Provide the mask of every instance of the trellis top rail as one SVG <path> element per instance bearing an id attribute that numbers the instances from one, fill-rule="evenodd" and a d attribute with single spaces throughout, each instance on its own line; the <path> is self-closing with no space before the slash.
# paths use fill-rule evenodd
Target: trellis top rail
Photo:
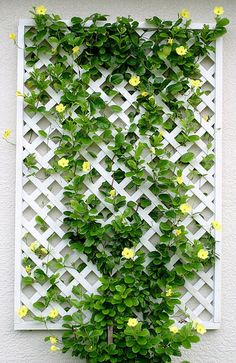
<path id="1" fill-rule="evenodd" d="M 192 23 L 189 28 L 194 30 L 198 30 L 202 29 L 203 25 L 205 25 L 209 26 L 210 29 L 212 29 L 216 26 L 215 25 L 214 23 Z M 138 28 L 141 29 L 147 30 L 148 29 L 155 29 L 158 27 L 157 26 L 149 24 L 148 23 L 144 21 L 140 21 L 139 24 Z M 34 26 L 35 24 L 34 20 L 30 19 L 20 19 L 19 21 L 19 25 L 26 26 Z M 67 26 L 71 26 L 72 25 L 71 20 L 60 19 L 60 21 L 64 22 Z M 110 22 L 109 21 L 109 20 L 105 21 L 97 21 L 96 24 L 102 26 Z M 93 23 L 92 21 L 88 21 L 86 24 L 87 27 L 90 27 Z M 111 19 L 110 21 L 112 24 L 113 19 Z"/>

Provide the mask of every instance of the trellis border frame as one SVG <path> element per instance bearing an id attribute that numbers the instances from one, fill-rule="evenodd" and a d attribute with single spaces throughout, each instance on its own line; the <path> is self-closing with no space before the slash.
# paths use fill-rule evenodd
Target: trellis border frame
<path id="1" fill-rule="evenodd" d="M 17 120 L 16 131 L 16 175 L 15 198 L 15 272 L 14 295 L 14 330 L 43 330 L 42 323 L 35 321 L 23 321 L 18 317 L 17 312 L 21 304 L 21 268 L 22 270 L 21 257 L 22 199 L 22 179 L 22 168 L 23 164 L 22 159 L 23 123 L 24 101 L 23 97 L 17 97 L 16 120 Z M 223 39 L 219 37 L 216 41 L 215 62 L 215 139 L 214 137 L 215 147 L 215 187 L 214 191 L 215 219 L 221 222 L 222 218 L 222 125 L 222 91 L 223 79 L 222 75 L 223 63 Z M 221 249 L 222 236 L 221 231 L 215 231 L 216 244 L 214 249 L 217 256 L 214 268 L 213 282 L 214 290 L 213 289 L 214 297 L 213 302 L 214 310 L 213 321 L 205 324 L 206 328 L 211 330 L 220 328 L 221 316 Z M 24 93 L 24 41 L 25 27 L 32 26 L 36 23 L 31 19 L 19 19 L 17 44 L 18 48 L 17 55 L 17 90 Z M 211 30 L 215 25 L 212 23 L 192 23 L 190 29 L 200 30 L 204 24 L 208 25 Z M 48 323 L 46 327 L 50 330 L 62 330 L 61 323 Z M 155 26 L 150 25 L 145 22 L 139 22 L 138 29 L 155 29 Z M 67 25 L 71 24 L 70 20 L 61 20 Z M 85 24 L 88 28 L 93 22 L 89 21 Z M 102 25 L 106 22 L 98 22 Z"/>

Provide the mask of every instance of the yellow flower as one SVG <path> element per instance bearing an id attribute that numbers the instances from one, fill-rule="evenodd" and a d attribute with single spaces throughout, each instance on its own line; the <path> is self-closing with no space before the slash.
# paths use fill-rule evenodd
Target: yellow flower
<path id="1" fill-rule="evenodd" d="M 193 87 L 197 88 L 201 87 L 201 81 L 199 80 L 190 79 L 190 83 L 191 87 L 192 87 L 195 88 Z"/>
<path id="2" fill-rule="evenodd" d="M 26 267 L 25 265 L 25 269 L 28 274 L 30 273 L 32 269 L 31 265 L 27 265 Z"/>
<path id="3" fill-rule="evenodd" d="M 180 46 L 176 48 L 176 53 L 181 56 L 186 55 L 187 54 L 187 50 L 184 46 Z"/>
<path id="4" fill-rule="evenodd" d="M 189 204 L 183 203 L 185 204 L 181 204 L 180 207 L 181 212 L 185 214 L 190 212 L 192 210 L 191 206 L 187 205 Z"/>
<path id="5" fill-rule="evenodd" d="M 35 252 L 37 249 L 39 245 L 37 241 L 34 241 L 34 243 L 33 241 L 29 247 L 32 252 Z"/>
<path id="6" fill-rule="evenodd" d="M 164 130 L 161 130 L 159 133 L 161 137 L 162 135 L 162 138 L 164 134 Z"/>
<path id="7" fill-rule="evenodd" d="M 224 8 L 221 6 L 217 7 L 215 7 L 214 10 L 214 14 L 218 16 L 222 15 L 224 12 Z"/>
<path id="8" fill-rule="evenodd" d="M 190 18 L 190 14 L 188 10 L 184 8 L 185 9 L 182 9 L 181 13 L 180 11 L 180 15 L 182 18 L 189 19 Z"/>
<path id="9" fill-rule="evenodd" d="M 172 39 L 174 38 L 169 38 L 167 42 L 168 44 L 172 45 L 174 40 Z"/>
<path id="10" fill-rule="evenodd" d="M 24 94 L 22 92 L 18 91 L 16 91 L 16 96 L 18 97 L 22 96 L 20 97 L 24 97 Z"/>
<path id="11" fill-rule="evenodd" d="M 39 15 L 45 15 L 47 10 L 44 6 L 41 5 L 41 6 L 36 7 L 36 13 Z"/>
<path id="12" fill-rule="evenodd" d="M 176 179 L 177 183 L 179 184 L 183 184 L 183 177 L 182 176 L 178 176 Z"/>
<path id="13" fill-rule="evenodd" d="M 150 149 L 151 153 L 155 154 L 155 147 L 151 147 Z"/>
<path id="14" fill-rule="evenodd" d="M 206 121 L 210 120 L 209 119 L 209 115 L 203 115 L 203 119 Z"/>
<path id="15" fill-rule="evenodd" d="M 61 103 L 56 106 L 56 111 L 59 113 L 65 112 L 64 111 L 66 107 L 62 104 Z"/>
<path id="16" fill-rule="evenodd" d="M 142 98 L 143 97 L 147 97 L 148 96 L 148 92 L 144 91 L 142 92 L 141 93 Z"/>
<path id="17" fill-rule="evenodd" d="M 11 134 L 11 130 L 10 129 L 6 129 L 3 134 L 3 138 L 6 139 L 8 139 L 9 138 Z"/>
<path id="18" fill-rule="evenodd" d="M 112 189 L 109 193 L 111 197 L 115 197 L 116 195 L 116 190 L 114 189 Z"/>
<path id="19" fill-rule="evenodd" d="M 69 162 L 69 160 L 64 158 L 63 158 L 59 160 L 58 161 L 58 165 L 63 168 L 68 166 Z"/>
<path id="20" fill-rule="evenodd" d="M 221 227 L 221 223 L 216 220 L 213 220 L 211 223 L 213 228 L 216 230 L 221 230 L 222 226 Z"/>
<path id="21" fill-rule="evenodd" d="M 198 258 L 202 259 L 203 260 L 207 259 L 209 254 L 207 250 L 203 249 L 201 249 L 198 251 L 198 255 L 197 253 Z"/>
<path id="22" fill-rule="evenodd" d="M 58 310 L 56 309 L 52 309 L 49 314 L 48 316 L 53 319 L 57 317 L 59 314 Z"/>
<path id="23" fill-rule="evenodd" d="M 82 166 L 82 170 L 85 172 L 89 171 L 91 167 L 90 162 L 88 161 L 84 161 Z"/>
<path id="24" fill-rule="evenodd" d="M 137 86 L 140 82 L 140 77 L 135 75 L 134 74 L 131 78 L 130 77 L 129 84 L 133 86 Z"/>
<path id="25" fill-rule="evenodd" d="M 128 321 L 127 325 L 130 327 L 134 327 L 138 324 L 138 320 L 135 318 L 129 318 Z"/>
<path id="26" fill-rule="evenodd" d="M 45 248 L 43 247 L 40 249 L 43 254 L 47 255 L 48 254 L 48 250 Z"/>
<path id="27" fill-rule="evenodd" d="M 26 316 L 28 312 L 28 308 L 26 306 L 22 305 L 20 309 L 19 308 L 17 312 L 19 317 L 22 318 Z"/>
<path id="28" fill-rule="evenodd" d="M 54 345 L 53 345 L 50 347 L 50 351 L 53 352 L 60 350 L 60 348 Z"/>
<path id="29" fill-rule="evenodd" d="M 179 229 L 176 229 L 174 232 L 175 235 L 178 236 L 183 232 Z"/>
<path id="30" fill-rule="evenodd" d="M 74 48 L 73 46 L 72 52 L 73 50 L 73 54 L 77 54 L 79 51 L 80 47 L 79 46 L 75 46 Z"/>
<path id="31" fill-rule="evenodd" d="M 177 326 L 173 326 L 169 327 L 170 332 L 174 333 L 175 334 L 179 332 L 179 330 Z"/>
<path id="32" fill-rule="evenodd" d="M 206 333 L 206 329 L 205 328 L 202 324 L 198 323 L 196 327 L 197 334 L 198 333 L 202 335 Z"/>
<path id="33" fill-rule="evenodd" d="M 10 39 L 15 41 L 16 39 L 16 34 L 14 33 L 10 33 L 9 36 Z"/>
<path id="34" fill-rule="evenodd" d="M 173 292 L 174 291 L 170 288 L 171 289 L 166 290 L 166 296 L 168 297 L 172 296 Z"/>
<path id="35" fill-rule="evenodd" d="M 127 248 L 124 248 L 122 252 L 122 256 L 126 258 L 126 259 L 130 259 L 134 257 L 134 253 L 135 254 L 133 250 L 126 247 Z"/>
<path id="36" fill-rule="evenodd" d="M 50 343 L 52 344 L 56 344 L 58 340 L 55 336 L 50 336 L 49 340 L 50 338 Z"/>

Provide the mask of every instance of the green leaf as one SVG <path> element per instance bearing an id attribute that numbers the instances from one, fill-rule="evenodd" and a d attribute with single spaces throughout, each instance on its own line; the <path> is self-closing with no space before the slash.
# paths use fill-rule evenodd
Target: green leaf
<path id="1" fill-rule="evenodd" d="M 122 107 L 121 107 L 117 105 L 113 105 L 109 107 L 111 108 L 111 109 L 114 113 L 118 113 L 122 111 Z"/>
<path id="2" fill-rule="evenodd" d="M 22 277 L 22 283 L 26 286 L 32 285 L 34 283 L 34 279 L 32 277 L 28 276 L 24 277 Z"/>
<path id="3" fill-rule="evenodd" d="M 186 152 L 188 153 L 183 154 L 181 158 L 180 159 L 181 162 L 184 163 L 189 163 L 194 159 L 195 155 L 195 154 L 191 152 Z"/>
<path id="4" fill-rule="evenodd" d="M 114 74 L 110 76 L 109 81 L 115 85 L 117 85 L 121 83 L 124 79 L 124 76 L 121 74 Z"/>

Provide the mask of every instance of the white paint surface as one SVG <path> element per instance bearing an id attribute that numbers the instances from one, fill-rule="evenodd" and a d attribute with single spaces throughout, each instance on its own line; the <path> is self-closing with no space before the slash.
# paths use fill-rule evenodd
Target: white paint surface
<path id="1" fill-rule="evenodd" d="M 219 5 L 224 6 L 226 15 L 231 19 L 229 31 L 224 40 L 223 91 L 223 246 L 222 269 L 222 324 L 220 330 L 208 332 L 203 338 L 201 343 L 195 345 L 191 351 L 184 351 L 182 359 L 176 361 L 187 359 L 194 363 L 236 363 L 236 357 L 236 303 L 236 288 L 234 282 L 236 278 L 235 260 L 236 252 L 234 220 L 236 216 L 236 162 L 235 133 L 236 122 L 235 111 L 236 89 L 236 2 L 232 0 L 213 1 L 201 0 L 107 0 L 48 0 L 41 3 L 47 7 L 49 12 L 61 14 L 65 19 L 74 16 L 86 16 L 96 12 L 110 14 L 113 19 L 119 15 L 130 15 L 139 20 L 156 15 L 161 17 L 174 19 L 178 11 L 185 7 L 189 9 L 194 22 L 211 22 L 213 18 L 212 7 Z M 0 192 L 1 198 L 0 221 L 0 233 L 1 237 L 0 250 L 0 305 L 1 309 L 0 348 L 0 363 L 29 363 L 80 362 L 80 359 L 72 359 L 69 355 L 65 356 L 58 353 L 49 353 L 49 345 L 43 342 L 45 332 L 14 332 L 13 327 L 14 247 L 14 225 L 15 147 L 0 138 Z M 31 0 L 0 0 L 1 13 L 0 18 L 0 104 L 1 114 L 0 129 L 1 133 L 7 127 L 13 130 L 12 141 L 14 141 L 16 121 L 16 101 L 15 97 L 16 85 L 16 50 L 9 38 L 9 33 L 17 31 L 18 18 L 29 18 L 29 11 L 33 5 L 41 5 Z"/>

